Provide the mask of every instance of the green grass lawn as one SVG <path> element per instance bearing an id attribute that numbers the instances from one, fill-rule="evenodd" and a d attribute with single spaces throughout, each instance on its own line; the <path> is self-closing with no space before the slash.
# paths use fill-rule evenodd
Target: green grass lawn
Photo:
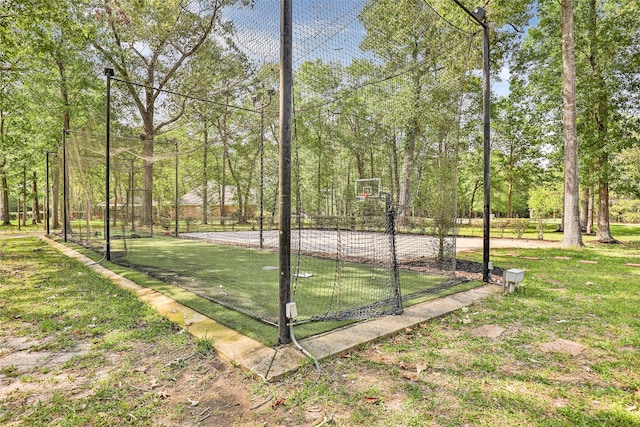
<path id="1" fill-rule="evenodd" d="M 75 260 L 66 257 L 47 244 L 34 238 L 6 238 L 0 240 L 0 410 L 0 425 L 44 426 L 49 425 L 81 426 L 98 425 L 129 425 L 134 420 L 144 420 L 163 412 L 164 401 L 153 393 L 144 392 L 147 380 L 136 363 L 146 363 L 146 373 L 160 377 L 179 375 L 175 367 L 161 367 L 168 362 L 158 355 L 182 356 L 182 351 L 199 351 L 194 340 L 161 317 L 132 293 L 123 290 Z M 39 355 L 41 359 L 37 364 L 20 362 Z M 139 354 L 147 359 L 131 362 Z M 3 387 L 17 387 L 12 393 Z M 63 359 L 56 363 L 55 357 Z"/>
<path id="2" fill-rule="evenodd" d="M 636 224 L 611 224 L 610 227 L 613 237 L 624 242 L 629 242 L 640 241 L 640 226 Z M 543 221 L 543 240 L 558 241 L 562 240 L 563 234 L 556 231 L 561 220 L 552 220 L 548 219 Z M 474 226 L 467 224 L 461 225 L 458 230 L 458 235 L 466 237 L 482 237 L 483 233 L 482 224 L 476 221 Z M 493 221 L 490 233 L 492 238 L 518 238 L 516 232 L 510 227 L 505 228 L 504 232 L 496 227 L 496 220 Z M 537 222 L 530 219 L 527 229 L 520 238 L 525 239 L 538 239 Z M 583 235 L 583 241 L 588 242 L 595 240 L 595 236 Z"/>
<path id="3" fill-rule="evenodd" d="M 261 384 L 241 375 L 228 375 L 223 379 L 204 368 L 188 381 L 208 381 L 187 396 L 202 402 L 193 408 L 160 395 L 163 390 L 175 395 L 190 384 L 182 381 L 177 388 L 150 389 L 150 374 L 168 386 L 187 372 L 191 362 L 168 365 L 176 352 L 192 353 L 195 344 L 157 317 L 131 295 L 120 290 L 77 262 L 70 260 L 34 239 L 0 240 L 0 295 L 2 307 L 0 318 L 3 340 L 12 334 L 41 342 L 42 350 L 72 349 L 78 340 L 89 339 L 90 351 L 51 373 L 52 378 L 38 379 L 47 372 L 25 373 L 8 365 L 0 374 L 23 384 L 24 391 L 0 400 L 0 422 L 21 425 L 159 425 L 168 420 L 179 425 L 193 425 L 207 405 L 227 417 L 230 425 L 315 425 L 327 419 L 327 425 L 345 426 L 436 425 L 447 427 L 478 426 L 640 426 L 640 268 L 624 264 L 640 264 L 639 228 L 622 226 L 613 233 L 624 245 L 588 244 L 584 249 L 492 249 L 490 258 L 499 267 L 525 269 L 525 279 L 518 293 L 495 297 L 333 359 L 321 361 L 321 373 L 309 366 L 275 384 Z M 543 351 L 542 345 L 562 338 L 584 346 L 578 355 Z M 47 397 L 42 390 L 54 389 L 62 379 L 88 378 L 84 389 L 59 390 Z M 135 357 L 142 346 L 168 356 L 144 368 Z M 130 270 L 126 272 L 153 286 L 166 286 L 166 293 L 185 291 Z M 491 339 L 476 333 L 486 327 L 500 328 L 502 332 Z M 250 399 L 242 408 L 227 398 L 232 392 Z M 461 255 L 475 261 L 482 259 L 481 251 Z M 264 401 L 269 403 L 254 410 L 249 408 Z M 29 386 L 39 384 L 39 391 L 29 391 Z M 208 399 L 202 390 L 212 390 Z"/>
<path id="4" fill-rule="evenodd" d="M 386 426 L 390 425 L 487 426 L 640 426 L 640 420 L 640 268 L 624 264 L 640 264 L 640 246 L 630 243 L 623 245 L 592 245 L 576 250 L 546 249 L 498 249 L 491 252 L 493 262 L 502 267 L 525 269 L 525 279 L 518 292 L 505 296 L 498 296 L 350 354 L 345 358 L 329 361 L 319 378 L 307 379 L 311 372 L 301 373 L 286 381 L 288 408 L 308 409 L 317 405 L 335 408 L 335 413 L 351 408 L 338 425 Z M 543 344 L 566 339 L 584 347 L 578 355 L 543 351 Z M 499 336 L 491 338 L 477 333 L 487 327 L 500 328 Z M 629 236 L 620 234 L 621 240 L 631 241 L 639 229 L 631 227 Z M 483 252 L 465 253 L 466 258 L 480 261 Z M 274 393 L 277 387 L 266 386 L 263 393 Z M 351 382 L 341 380 L 346 375 Z"/>

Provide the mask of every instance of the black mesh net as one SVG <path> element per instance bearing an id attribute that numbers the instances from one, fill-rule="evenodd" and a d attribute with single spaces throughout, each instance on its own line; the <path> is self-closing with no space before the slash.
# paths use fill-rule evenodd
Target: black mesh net
<path id="1" fill-rule="evenodd" d="M 456 275 L 457 149 L 480 122 L 478 113 L 479 79 L 473 69 L 477 64 L 479 39 L 472 24 L 449 2 L 308 0 L 294 3 L 293 152 L 291 165 L 292 185 L 292 292 L 301 320 L 356 319 L 401 312 L 404 305 L 450 288 L 465 280 Z M 109 194 L 105 195 L 105 138 L 94 130 L 72 130 L 69 136 L 69 199 L 70 235 L 99 251 L 104 250 L 107 227 L 112 260 L 134 267 L 214 301 L 270 323 L 278 322 L 279 250 L 279 144 L 278 107 L 279 5 L 271 0 L 256 0 L 246 7 L 236 3 L 223 8 L 221 29 L 198 59 L 212 61 L 208 72 L 194 59 L 188 63 L 182 86 L 160 89 L 117 77 L 113 78 Z M 156 117 L 170 124 L 154 135 L 145 134 L 131 94 L 150 92 L 157 96 Z"/>

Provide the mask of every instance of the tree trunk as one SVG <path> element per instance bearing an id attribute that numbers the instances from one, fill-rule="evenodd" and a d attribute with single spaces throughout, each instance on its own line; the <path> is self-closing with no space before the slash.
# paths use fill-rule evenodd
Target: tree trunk
<path id="1" fill-rule="evenodd" d="M 482 181 L 481 179 L 477 179 L 475 183 L 474 188 L 472 192 L 469 209 L 469 221 L 471 221 L 473 217 L 473 208 L 475 201 L 475 197 L 478 189 L 480 188 Z"/>
<path id="2" fill-rule="evenodd" d="M 23 165 L 23 170 L 22 193 L 22 204 L 23 208 L 22 219 L 22 225 L 25 226 L 27 225 L 27 218 L 28 214 L 27 210 L 27 178 L 26 167 L 27 166 Z"/>
<path id="3" fill-rule="evenodd" d="M 590 106 L 596 127 L 597 145 L 598 151 L 597 162 L 598 168 L 597 172 L 598 180 L 598 227 L 595 238 L 602 243 L 618 243 L 611 235 L 610 227 L 609 204 L 609 187 L 610 171 L 608 142 L 609 97 L 598 54 L 599 53 L 597 25 L 598 15 L 596 0 L 589 0 L 589 12 L 588 28 L 590 48 L 589 53 L 589 62 L 592 74 L 590 80 L 595 83 L 596 92 L 594 102 Z"/>
<path id="4" fill-rule="evenodd" d="M 93 231 L 92 223 L 91 222 L 93 214 L 92 208 L 93 206 L 93 187 L 89 179 L 85 188 L 86 203 L 84 215 L 85 220 L 86 228 L 89 233 L 92 233 Z"/>
<path id="5" fill-rule="evenodd" d="M 228 138 L 226 124 L 226 116 L 227 112 L 226 110 L 222 117 L 222 121 L 219 126 L 219 130 L 221 138 L 222 144 L 221 178 L 220 199 L 220 225 L 225 225 L 226 208 L 225 210 L 226 196 L 226 168 L 228 153 Z"/>
<path id="6" fill-rule="evenodd" d="M 243 224 L 247 223 L 246 211 L 244 202 L 247 198 L 243 198 L 243 193 L 240 182 L 241 182 L 241 178 L 236 172 L 231 162 L 230 158 L 227 158 L 228 163 L 229 171 L 233 180 L 237 184 L 235 185 L 236 191 L 236 199 L 238 204 L 238 208 L 236 214 L 238 223 L 242 223 Z M 250 183 L 247 187 L 250 188 Z"/>
<path id="7" fill-rule="evenodd" d="M 562 42 L 563 76 L 563 99 L 564 103 L 563 120 L 565 157 L 564 184 L 564 231 L 561 246 L 566 248 L 583 246 L 582 238 L 580 230 L 579 217 L 578 147 L 576 121 L 577 112 L 576 107 L 576 92 L 574 38 L 573 9 L 573 0 L 562 0 Z"/>
<path id="8" fill-rule="evenodd" d="M 71 117 L 69 112 L 70 108 L 69 93 L 67 85 L 66 69 L 64 63 L 59 58 L 55 60 L 58 67 L 60 82 L 60 89 L 62 102 L 65 108 L 63 115 L 63 132 L 67 132 L 70 128 Z M 67 192 L 66 200 L 63 196 L 63 201 L 67 215 L 63 220 L 65 225 L 65 229 L 67 234 L 72 232 L 71 228 L 70 217 L 71 214 L 69 201 L 68 172 L 68 164 L 65 169 L 63 164 L 63 188 L 66 184 Z M 67 149 L 63 146 L 63 150 Z M 62 138 L 66 140 L 66 137 Z"/>
<path id="9" fill-rule="evenodd" d="M 0 219 L 3 225 L 10 225 L 10 218 L 9 199 L 8 186 L 6 172 L 5 168 L 6 164 L 6 160 L 3 159 L 0 165 Z M 0 111 L 0 137 L 3 137 L 5 131 L 4 128 L 4 115 L 2 111 Z"/>
<path id="10" fill-rule="evenodd" d="M 40 211 L 39 198 L 37 186 L 37 176 L 35 171 L 33 172 L 32 189 L 33 205 L 32 210 L 33 214 L 32 223 L 37 224 L 41 223 L 40 218 Z"/>
<path id="11" fill-rule="evenodd" d="M 3 225 L 11 225 L 10 219 L 9 198 L 8 185 L 4 161 L 0 166 L 0 215 L 1 221 Z"/>
<path id="12" fill-rule="evenodd" d="M 580 225 L 581 231 L 585 232 L 587 228 L 588 214 L 589 192 L 589 187 L 584 188 L 581 194 L 580 209 Z"/>
<path id="13" fill-rule="evenodd" d="M 208 224 L 208 211 L 209 207 L 208 192 L 209 187 L 208 178 L 208 130 L 206 121 L 205 121 L 203 150 L 202 181 L 203 188 L 202 193 L 203 204 L 202 207 L 202 221 L 204 225 Z"/>
<path id="14" fill-rule="evenodd" d="M 408 122 L 405 136 L 402 172 L 398 202 L 397 222 L 398 226 L 402 226 L 409 210 L 412 196 L 411 187 L 415 163 L 416 148 L 421 131 L 421 125 L 419 115 L 419 110 L 421 102 L 422 90 L 422 73 L 417 66 L 411 76 L 413 88 L 411 110 L 411 116 Z M 416 44 L 412 52 L 412 59 L 414 64 L 418 62 L 418 49 Z"/>
<path id="15" fill-rule="evenodd" d="M 114 229 L 117 225 L 118 210 L 119 206 L 118 201 L 118 188 L 120 184 L 119 180 L 116 178 L 115 184 L 112 191 L 113 197 L 113 205 L 112 203 L 113 208 L 111 212 L 110 213 L 111 218 L 110 219 L 113 227 Z"/>
<path id="16" fill-rule="evenodd" d="M 316 192 L 317 196 L 316 209 L 317 215 L 322 215 L 322 202 L 324 202 L 324 206 L 326 209 L 327 204 L 325 199 L 329 196 L 323 192 L 322 183 L 322 164 L 323 160 L 322 141 L 322 134 L 316 130 L 318 151 L 317 165 L 316 178 L 317 178 L 316 185 Z M 329 215 L 328 208 L 324 213 L 325 217 Z M 322 195 L 324 195 L 324 201 Z"/>
<path id="17" fill-rule="evenodd" d="M 588 211 L 587 216 L 586 228 L 586 232 L 589 236 L 593 234 L 594 216 L 594 198 L 595 200 L 594 190 L 593 186 L 589 187 Z"/>
<path id="18" fill-rule="evenodd" d="M 145 133 L 140 137 L 143 141 L 142 157 L 143 161 L 143 187 L 141 221 L 143 225 L 150 226 L 153 224 L 153 181 L 154 149 L 153 120 L 148 113 L 145 117 L 144 124 Z M 113 195 L 114 201 L 116 196 Z"/>
<path id="19" fill-rule="evenodd" d="M 419 131 L 419 126 L 415 120 L 405 139 L 404 150 L 400 183 L 398 204 L 397 223 L 400 227 L 404 222 L 411 203 L 411 178 L 413 174 L 414 168 L 415 149 L 417 134 Z"/>
<path id="20" fill-rule="evenodd" d="M 509 179 L 508 188 L 508 196 L 507 205 L 508 203 L 507 210 L 507 218 L 512 218 L 514 217 L 513 212 L 513 182 L 511 178 Z"/>
<path id="21" fill-rule="evenodd" d="M 59 204 L 60 182 L 60 168 L 61 156 L 56 156 L 56 160 L 53 164 L 52 197 L 52 229 L 60 229 L 60 208 Z"/>
<path id="22" fill-rule="evenodd" d="M 513 218 L 513 199 L 514 177 L 514 170 L 515 166 L 514 153 L 514 146 L 512 142 L 509 146 L 509 158 L 508 162 L 509 166 L 508 171 L 508 187 L 507 210 L 507 218 Z"/>
<path id="23" fill-rule="evenodd" d="M 599 181 L 598 200 L 598 226 L 596 234 L 596 240 L 601 243 L 618 243 L 618 241 L 612 237 L 610 229 L 609 200 L 609 189 L 607 180 L 603 179 Z M 605 160 L 601 160 L 602 162 L 606 162 Z"/>
<path id="24" fill-rule="evenodd" d="M 396 197 L 396 201 L 399 200 L 400 183 L 399 172 L 398 152 L 397 141 L 397 133 L 395 129 L 393 131 L 393 135 L 390 141 L 392 162 L 392 169 L 391 173 L 393 185 L 392 195 L 393 193 Z"/>

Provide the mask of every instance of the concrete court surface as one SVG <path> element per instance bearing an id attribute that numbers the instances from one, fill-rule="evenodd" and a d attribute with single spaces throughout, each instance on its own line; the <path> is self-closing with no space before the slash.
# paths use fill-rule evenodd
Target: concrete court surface
<path id="1" fill-rule="evenodd" d="M 346 231 L 304 229 L 292 231 L 292 248 L 298 248 L 304 252 L 314 252 L 335 253 L 339 246 L 342 255 L 361 258 L 382 257 L 388 256 L 385 250 L 389 244 L 389 239 L 388 235 L 378 232 Z M 397 234 L 395 239 L 398 260 L 413 259 L 416 255 L 429 256 L 435 255 L 438 250 L 438 243 L 436 238 L 427 235 L 405 234 Z M 217 231 L 215 232 L 193 232 L 181 233 L 180 237 L 226 244 L 236 244 L 258 246 L 260 241 L 259 231 Z M 559 242 L 527 239 L 504 239 L 490 238 L 490 247 L 495 248 L 509 247 L 514 248 L 559 247 Z M 479 237 L 455 237 L 456 253 L 483 248 L 483 239 Z M 279 230 L 263 230 L 263 247 L 271 249 L 277 249 L 279 244 Z"/>
<path id="2" fill-rule="evenodd" d="M 77 259 L 123 288 L 135 293 L 139 298 L 149 304 L 161 314 L 187 330 L 197 338 L 210 338 L 215 349 L 222 359 L 237 364 L 246 370 L 267 381 L 274 381 L 308 363 L 314 363 L 293 345 L 288 345 L 272 348 L 232 330 L 154 290 L 143 287 L 113 272 L 74 250 L 45 237 L 40 237 L 68 256 Z M 372 320 L 359 322 L 340 329 L 298 341 L 313 357 L 319 360 L 349 351 L 365 343 L 391 336 L 407 328 L 423 323 L 479 301 L 500 292 L 500 287 L 495 285 L 485 285 L 480 287 L 407 308 L 402 315 L 389 316 Z M 480 245 L 474 244 L 470 249 L 482 247 L 482 239 L 476 239 Z"/>

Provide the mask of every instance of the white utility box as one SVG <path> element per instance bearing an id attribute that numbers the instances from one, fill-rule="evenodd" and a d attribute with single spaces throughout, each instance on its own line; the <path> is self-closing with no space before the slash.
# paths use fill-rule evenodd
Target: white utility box
<path id="1" fill-rule="evenodd" d="M 523 281 L 524 277 L 524 271 L 519 269 L 510 269 L 505 272 L 506 276 L 505 278 L 506 282 L 515 283 L 519 283 Z"/>
<path id="2" fill-rule="evenodd" d="M 285 305 L 285 316 L 289 319 L 295 319 L 297 316 L 297 307 L 295 302 L 290 302 Z"/>
<path id="3" fill-rule="evenodd" d="M 513 293 L 519 289 L 519 284 L 523 281 L 524 277 L 524 271 L 519 269 L 511 269 L 504 271 L 503 276 L 502 290 L 503 294 L 509 293 Z"/>

